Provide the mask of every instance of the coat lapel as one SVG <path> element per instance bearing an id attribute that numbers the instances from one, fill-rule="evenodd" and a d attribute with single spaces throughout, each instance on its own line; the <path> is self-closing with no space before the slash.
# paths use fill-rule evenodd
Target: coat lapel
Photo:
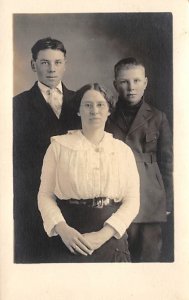
<path id="1" fill-rule="evenodd" d="M 115 120 L 114 117 L 112 119 L 114 123 L 116 123 L 117 126 L 124 131 L 127 130 L 126 125 L 124 120 L 124 116 L 122 111 L 120 110 L 118 110 L 115 116 Z M 111 117 L 110 118 L 111 120 Z"/>
<path id="2" fill-rule="evenodd" d="M 153 115 L 152 111 L 149 105 L 144 101 L 138 111 L 136 116 L 131 125 L 127 134 L 128 135 L 130 134 L 137 129 L 142 126 L 143 126 L 146 121 L 146 120 L 150 119 Z"/>

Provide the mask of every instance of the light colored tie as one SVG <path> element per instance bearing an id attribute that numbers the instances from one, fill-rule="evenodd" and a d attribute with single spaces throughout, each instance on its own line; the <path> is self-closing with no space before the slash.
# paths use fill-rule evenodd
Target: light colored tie
<path id="1" fill-rule="evenodd" d="M 62 102 L 62 93 L 57 89 L 49 89 L 47 92 L 48 96 L 47 101 L 50 105 L 57 117 L 58 119 L 59 117 L 61 112 Z"/>

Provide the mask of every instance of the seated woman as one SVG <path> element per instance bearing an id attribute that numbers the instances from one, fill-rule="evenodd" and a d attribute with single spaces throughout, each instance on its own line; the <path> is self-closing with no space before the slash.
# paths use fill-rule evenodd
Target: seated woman
<path id="1" fill-rule="evenodd" d="M 82 129 L 70 131 L 65 135 L 54 136 L 44 158 L 41 179 L 41 183 L 38 196 L 38 206 L 42 216 L 45 231 L 51 239 L 51 254 L 49 258 L 50 262 L 130 262 L 130 257 L 128 249 L 126 230 L 139 211 L 139 177 L 134 157 L 130 148 L 121 141 L 113 138 L 111 134 L 104 131 L 105 123 L 115 104 L 114 98 L 102 87 L 98 83 L 85 85 L 76 94 L 77 115 L 81 118 Z"/>

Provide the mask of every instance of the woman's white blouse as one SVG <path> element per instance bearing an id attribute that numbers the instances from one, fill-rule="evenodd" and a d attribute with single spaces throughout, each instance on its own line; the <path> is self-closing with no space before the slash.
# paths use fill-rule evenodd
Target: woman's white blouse
<path id="1" fill-rule="evenodd" d="M 41 183 L 38 195 L 38 206 L 42 216 L 45 230 L 49 236 L 57 235 L 54 229 L 56 224 L 65 220 L 59 208 L 56 203 L 56 196 L 60 199 L 86 199 L 98 197 L 107 197 L 119 201 L 123 200 L 120 208 L 105 222 L 116 230 L 115 238 L 120 238 L 128 227 L 138 212 L 139 208 L 139 177 L 134 156 L 130 148 L 121 141 L 113 138 L 112 135 L 106 132 L 100 144 L 97 147 L 87 140 L 80 130 L 74 130 L 65 135 L 55 136 L 51 138 L 51 143 L 45 155 L 43 163 L 41 178 Z"/>

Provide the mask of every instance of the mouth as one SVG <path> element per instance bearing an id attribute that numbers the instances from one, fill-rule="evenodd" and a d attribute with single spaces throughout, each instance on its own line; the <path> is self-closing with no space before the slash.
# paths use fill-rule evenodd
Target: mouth
<path id="1" fill-rule="evenodd" d="M 48 79 L 56 79 L 58 77 L 54 76 L 47 76 Z"/>
<path id="2" fill-rule="evenodd" d="M 95 121 L 96 120 L 100 120 L 100 118 L 96 117 L 92 117 L 94 118 L 90 118 L 90 120 Z"/>
<path id="3" fill-rule="evenodd" d="M 138 94 L 127 94 L 129 97 L 136 96 Z"/>

